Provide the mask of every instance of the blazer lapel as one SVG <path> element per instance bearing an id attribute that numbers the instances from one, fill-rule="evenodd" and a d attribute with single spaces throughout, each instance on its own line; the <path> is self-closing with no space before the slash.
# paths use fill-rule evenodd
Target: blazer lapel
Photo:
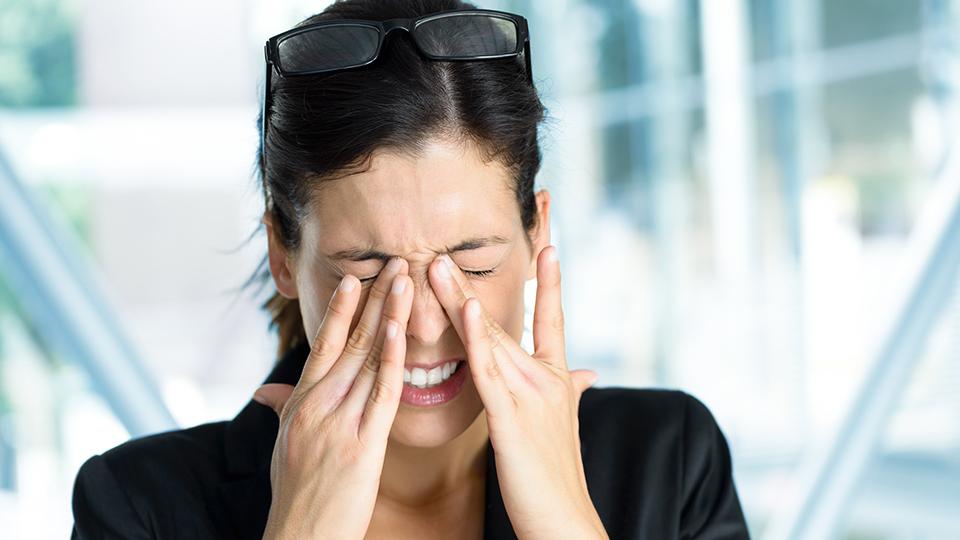
<path id="1" fill-rule="evenodd" d="M 224 432 L 225 479 L 218 487 L 214 496 L 218 503 L 213 505 L 219 517 L 221 530 L 228 531 L 232 538 L 257 539 L 262 538 L 271 504 L 270 465 L 279 425 L 276 413 L 270 408 L 251 399 L 236 417 L 227 423 Z M 299 379 L 304 363 L 309 352 L 309 344 L 303 343 L 289 351 L 279 360 L 263 383 L 283 383 L 295 385 Z"/>
<path id="2" fill-rule="evenodd" d="M 488 438 L 486 449 L 487 455 L 485 485 L 485 506 L 483 539 L 488 540 L 516 540 L 516 536 L 504 506 L 497 476 L 495 460 L 492 444 Z"/>

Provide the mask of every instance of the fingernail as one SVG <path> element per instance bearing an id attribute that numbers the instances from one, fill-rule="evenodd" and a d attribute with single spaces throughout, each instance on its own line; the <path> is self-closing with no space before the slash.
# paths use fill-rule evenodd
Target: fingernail
<path id="1" fill-rule="evenodd" d="M 548 253 L 548 261 L 553 262 L 557 261 L 558 257 L 557 249 L 555 245 L 552 245 L 549 252 Z"/>
<path id="2" fill-rule="evenodd" d="M 253 400 L 264 405 L 267 405 L 266 401 L 257 393 L 255 393 L 252 397 Z"/>
<path id="3" fill-rule="evenodd" d="M 352 291 L 355 285 L 355 282 L 347 276 L 344 276 L 341 281 L 339 285 L 339 290 L 343 292 L 348 292 Z"/>
<path id="4" fill-rule="evenodd" d="M 393 279 L 393 281 L 391 290 L 393 294 L 398 295 L 402 293 L 405 288 L 406 280 L 401 278 L 399 275 Z"/>
<path id="5" fill-rule="evenodd" d="M 440 256 L 441 262 L 438 268 L 438 273 L 442 278 L 446 279 L 451 277 L 450 267 L 450 263 L 449 258 L 444 255 Z"/>
<path id="6" fill-rule="evenodd" d="M 393 257 L 388 264 L 387 270 L 390 272 L 398 272 L 401 265 L 401 261 L 400 257 Z"/>

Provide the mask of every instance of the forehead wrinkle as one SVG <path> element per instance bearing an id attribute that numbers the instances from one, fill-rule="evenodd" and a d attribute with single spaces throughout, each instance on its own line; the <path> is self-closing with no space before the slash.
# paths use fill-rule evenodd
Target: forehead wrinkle
<path id="1" fill-rule="evenodd" d="M 451 192 L 449 196 L 428 198 L 424 194 L 424 182 L 415 182 L 418 188 L 420 203 L 411 211 L 401 211 L 399 205 L 386 204 L 387 198 L 364 195 L 369 204 L 360 205 L 357 226 L 350 228 L 359 234 L 355 235 L 353 251 L 381 252 L 375 258 L 385 259 L 395 254 L 411 261 L 419 259 L 421 254 L 428 262 L 441 253 L 452 253 L 463 242 L 480 238 L 493 238 L 489 245 L 503 244 L 510 236 L 497 230 L 491 231 L 469 226 L 475 223 L 489 221 L 479 216 L 475 205 L 468 204 L 461 195 Z M 454 226 L 437 226 L 454 222 Z M 375 225 L 378 221 L 386 224 L 379 227 Z"/>
<path id="2" fill-rule="evenodd" d="M 489 222 L 491 215 L 504 215 L 519 223 L 513 191 L 504 167 L 478 161 L 452 149 L 439 146 L 428 150 L 426 159 L 386 153 L 377 155 L 371 162 L 369 168 L 353 176 L 330 183 L 325 190 L 327 212 L 319 212 L 321 230 L 334 231 L 346 246 L 361 250 L 367 249 L 414 258 L 419 251 L 429 257 L 443 252 L 468 236 L 491 236 L 492 232 L 466 227 L 443 227 L 446 223 L 467 224 Z M 485 185 L 495 181 L 497 194 L 493 197 Z M 439 232 L 446 233 L 440 242 L 429 237 Z"/>

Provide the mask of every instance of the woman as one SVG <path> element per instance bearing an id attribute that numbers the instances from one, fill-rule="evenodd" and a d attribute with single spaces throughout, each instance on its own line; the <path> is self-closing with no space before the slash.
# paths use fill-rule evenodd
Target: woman
<path id="1" fill-rule="evenodd" d="M 336 20 L 388 21 L 476 7 L 457 0 L 347 0 L 333 5 L 267 44 L 268 72 L 259 160 L 266 205 L 267 265 L 277 293 L 267 304 L 280 335 L 279 361 L 251 401 L 232 421 L 211 423 L 137 439 L 89 459 L 79 471 L 74 491 L 75 537 L 194 538 L 747 538 L 748 534 L 732 479 L 730 456 L 724 436 L 703 403 L 680 391 L 590 387 L 596 374 L 566 367 L 558 253 L 549 240 L 550 193 L 532 190 L 541 157 L 536 131 L 545 111 L 532 83 L 525 20 L 512 14 L 464 13 L 423 24 L 414 34 L 354 23 L 318 30 L 311 23 Z M 537 277 L 532 355 L 521 348 L 524 282 Z"/>

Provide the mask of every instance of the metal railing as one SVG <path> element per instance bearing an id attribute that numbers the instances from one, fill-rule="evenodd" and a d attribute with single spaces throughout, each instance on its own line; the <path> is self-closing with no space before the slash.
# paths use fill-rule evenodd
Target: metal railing
<path id="1" fill-rule="evenodd" d="M 898 403 L 910 374 L 921 360 L 927 339 L 953 297 L 952 292 L 960 279 L 960 158 L 955 150 L 942 169 L 912 234 L 903 258 L 913 266 L 904 269 L 902 290 L 889 310 L 890 317 L 872 354 L 871 361 L 857 393 L 824 452 L 814 457 L 804 469 L 802 487 L 794 502 L 783 506 L 784 511 L 773 518 L 765 536 L 769 539 L 821 539 L 835 537 L 839 522 L 866 467 L 876 455 L 879 441 Z"/>
<path id="2" fill-rule="evenodd" d="M 160 393 L 113 311 L 104 301 L 105 295 L 89 264 L 76 247 L 77 242 L 71 232 L 47 212 L 35 194 L 18 180 L 10 163 L 0 150 L 0 274 L 6 281 L 25 320 L 45 344 L 44 348 L 76 362 L 89 374 L 91 383 L 133 437 L 176 427 L 176 423 L 163 401 Z"/>

